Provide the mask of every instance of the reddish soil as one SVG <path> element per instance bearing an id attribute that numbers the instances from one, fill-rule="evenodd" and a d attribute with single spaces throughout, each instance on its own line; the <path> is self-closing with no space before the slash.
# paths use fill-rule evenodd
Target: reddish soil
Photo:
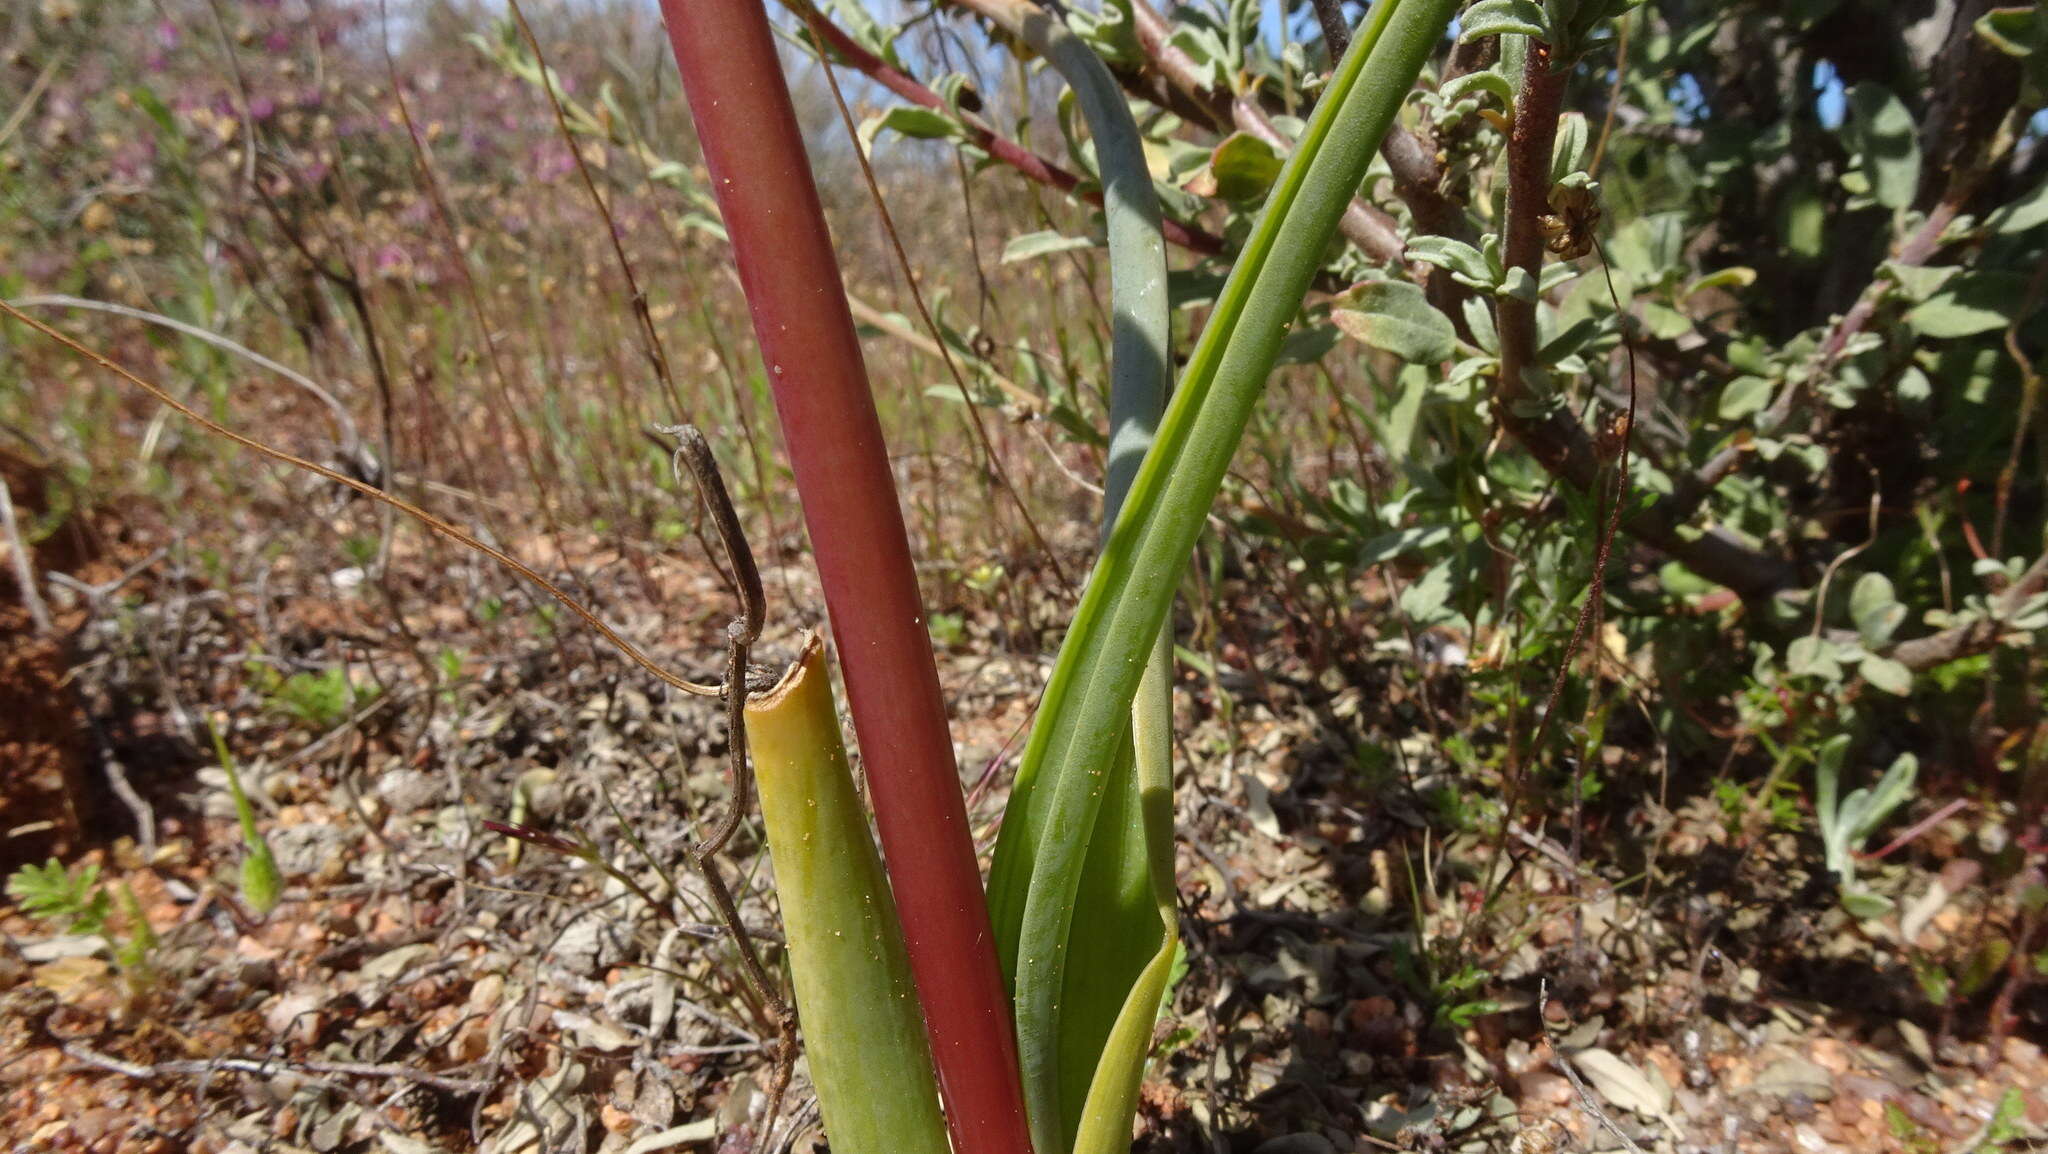
<path id="1" fill-rule="evenodd" d="M 61 633 L 40 637 L 22 600 L 11 557 L 6 557 L 0 573 L 0 872 L 9 872 L 21 863 L 74 852 L 92 806 L 83 788 L 85 724 L 76 695 L 67 684 L 68 661 Z M 20 520 L 44 513 L 47 471 L 15 455 L 0 453 L 0 483 L 7 484 Z M 36 565 L 72 569 L 91 552 L 85 533 L 64 527 L 34 549 Z M 11 547 L 0 543 L 0 556 Z"/>

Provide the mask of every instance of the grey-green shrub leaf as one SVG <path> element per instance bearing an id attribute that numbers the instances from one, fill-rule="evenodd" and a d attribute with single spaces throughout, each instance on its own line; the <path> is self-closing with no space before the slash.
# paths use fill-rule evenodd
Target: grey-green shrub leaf
<path id="1" fill-rule="evenodd" d="M 1514 89 L 1508 78 L 1492 68 L 1465 74 L 1446 82 L 1439 88 L 1439 94 L 1446 102 L 1455 102 L 1480 93 L 1490 94 L 1496 97 L 1504 107 L 1513 107 Z"/>
<path id="2" fill-rule="evenodd" d="M 859 134 L 863 144 L 871 146 L 874 139 L 884 130 L 893 131 L 905 137 L 915 139 L 939 139 L 953 135 L 958 129 L 957 123 L 943 113 L 929 108 L 910 106 L 899 106 L 866 120 L 861 126 Z"/>
<path id="3" fill-rule="evenodd" d="M 1792 641 L 1787 651 L 1786 670 L 1794 675 L 1819 677 L 1829 681 L 1839 680 L 1842 672 L 1836 648 L 1830 643 L 1817 637 L 1804 636 Z"/>
<path id="4" fill-rule="evenodd" d="M 1590 141 L 1590 134 L 1587 119 L 1583 113 L 1568 112 L 1560 116 L 1553 151 L 1551 178 L 1553 183 L 1561 181 L 1567 176 L 1583 167 Z"/>
<path id="5" fill-rule="evenodd" d="M 1843 888 L 1839 895 L 1842 908 L 1851 915 L 1861 920 L 1869 920 L 1882 917 L 1891 912 L 1895 905 L 1890 899 L 1867 890 Z"/>
<path id="6" fill-rule="evenodd" d="M 1860 664 L 1859 668 L 1864 679 L 1874 687 L 1891 694 L 1905 696 L 1911 691 L 1912 674 L 1905 666 L 1891 659 L 1873 655 L 1865 658 Z"/>
<path id="7" fill-rule="evenodd" d="M 1993 231 L 2002 235 L 2016 235 L 2048 222 L 2048 179 L 2044 179 L 2028 193 L 1993 213 L 1987 219 L 1986 223 Z"/>
<path id="8" fill-rule="evenodd" d="M 1452 273 L 1455 278 L 1473 287 L 1490 288 L 1495 281 L 1495 275 L 1483 253 L 1472 245 L 1446 237 L 1427 235 L 1414 238 L 1408 245 L 1407 254 L 1410 258 L 1443 268 Z"/>
<path id="9" fill-rule="evenodd" d="M 1456 332 L 1449 319 L 1429 304 L 1421 288 L 1408 282 L 1375 281 L 1362 284 L 1347 295 L 1342 307 L 1332 309 L 1331 319 L 1345 335 L 1413 362 L 1426 363 L 1447 360 L 1456 354 Z"/>
<path id="10" fill-rule="evenodd" d="M 1606 1049 L 1592 1048 L 1571 1055 L 1570 1060 L 1611 1105 L 1650 1117 L 1660 1117 L 1670 1109 L 1672 1093 L 1668 1086 L 1653 1080 L 1640 1068 Z"/>
<path id="11" fill-rule="evenodd" d="M 1506 35 L 1543 36 L 1547 30 L 1543 7 L 1534 0 L 1480 0 L 1462 13 L 1460 43 L 1489 36 Z"/>
<path id="12" fill-rule="evenodd" d="M 1717 415 L 1724 420 L 1742 420 L 1761 410 L 1769 403 L 1773 388 L 1771 381 L 1761 377 L 1746 375 L 1731 380 L 1723 389 L 1717 404 Z"/>
<path id="13" fill-rule="evenodd" d="M 1000 258 L 1000 263 L 1011 264 L 1064 252 L 1093 247 L 1094 242 L 1087 237 L 1069 236 L 1053 230 L 1040 230 L 1016 236 L 1007 242 Z"/>
<path id="14" fill-rule="evenodd" d="M 2004 329 L 2012 320 L 2010 310 L 2026 297 L 2024 287 L 2015 275 L 1963 274 L 1953 279 L 1944 290 L 1909 311 L 1904 318 L 1916 333 L 1931 339 L 1956 339 Z"/>
<path id="15" fill-rule="evenodd" d="M 1861 82 L 1849 91 L 1850 139 L 1860 158 L 1873 198 L 1886 207 L 1898 210 L 1910 204 L 1919 185 L 1921 164 L 1916 122 L 1904 103 L 1892 91 L 1871 82 Z"/>
<path id="16" fill-rule="evenodd" d="M 1851 617 L 1866 645 L 1876 647 L 1888 642 L 1907 614 L 1906 607 L 1898 602 L 1892 583 L 1884 574 L 1865 573 L 1852 589 L 1850 600 Z M 1865 660 L 1866 676 L 1869 663 Z"/>

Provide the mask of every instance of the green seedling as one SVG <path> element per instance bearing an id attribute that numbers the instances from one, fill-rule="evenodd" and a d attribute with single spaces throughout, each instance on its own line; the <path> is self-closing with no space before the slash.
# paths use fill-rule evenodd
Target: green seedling
<path id="1" fill-rule="evenodd" d="M 99 882 L 99 866 L 89 863 L 74 871 L 67 869 L 53 857 L 42 866 L 24 865 L 8 878 L 6 889 L 24 913 L 37 918 L 63 922 L 70 933 L 91 935 L 102 933 L 111 907 L 110 895 Z"/>
<path id="2" fill-rule="evenodd" d="M 282 899 L 283 878 L 275 859 L 256 823 L 254 809 L 241 783 L 237 765 L 218 727 L 209 722 L 208 726 L 217 757 L 227 777 L 243 841 L 245 854 L 240 873 L 240 889 L 243 902 L 258 915 L 268 915 Z"/>
<path id="3" fill-rule="evenodd" d="M 1893 811 L 1910 799 L 1917 772 L 1917 758 L 1911 753 L 1901 753 L 1874 787 L 1857 788 L 1842 798 L 1839 793 L 1841 772 L 1853 739 L 1845 734 L 1831 738 L 1822 745 L 1815 758 L 1816 787 L 1815 812 L 1826 852 L 1826 865 L 1840 881 L 1845 906 L 1859 916 L 1878 916 L 1890 909 L 1890 901 L 1859 888 L 1856 883 L 1856 857 L 1865 841 Z"/>

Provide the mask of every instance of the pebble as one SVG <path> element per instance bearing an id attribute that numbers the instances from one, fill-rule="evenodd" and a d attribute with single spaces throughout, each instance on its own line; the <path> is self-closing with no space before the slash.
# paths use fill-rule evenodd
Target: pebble
<path id="1" fill-rule="evenodd" d="M 1574 1095 L 1573 1087 L 1566 1078 L 1558 1074 L 1540 1070 L 1535 1070 L 1521 1074 L 1516 1080 L 1518 1100 L 1525 1103 L 1533 1102 L 1551 1105 L 1562 1105 L 1571 1101 Z"/>

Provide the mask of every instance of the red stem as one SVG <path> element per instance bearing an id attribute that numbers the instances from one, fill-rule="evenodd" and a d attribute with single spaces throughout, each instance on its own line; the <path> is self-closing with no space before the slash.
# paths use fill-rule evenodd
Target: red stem
<path id="1" fill-rule="evenodd" d="M 902 923 L 956 1149 L 963 1154 L 1029 1154 L 1015 1045 L 912 561 L 887 452 L 808 161 L 761 0 L 662 0 L 667 26 L 770 379 L 842 664 L 850 713 L 872 791 L 887 868 Z"/>
<path id="2" fill-rule="evenodd" d="M 788 0 L 787 6 L 802 15 L 833 51 L 839 53 L 851 66 L 911 104 L 955 115 L 935 91 L 873 54 L 803 0 Z M 977 145 L 1033 181 L 1064 193 L 1074 194 L 1099 207 L 1103 201 L 1099 188 L 1076 193 L 1081 178 L 970 118 L 962 121 Z M 1162 221 L 1162 234 L 1168 242 L 1201 255 L 1220 255 L 1224 250 L 1224 240 L 1212 234 L 1170 219 Z"/>

